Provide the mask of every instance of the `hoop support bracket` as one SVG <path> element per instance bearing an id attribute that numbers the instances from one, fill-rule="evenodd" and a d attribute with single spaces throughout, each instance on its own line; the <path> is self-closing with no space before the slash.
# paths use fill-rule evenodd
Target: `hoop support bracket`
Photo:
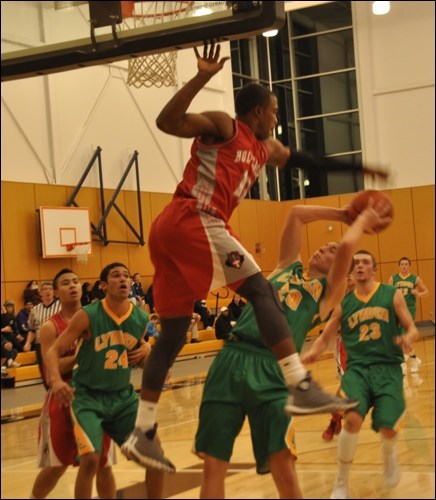
<path id="1" fill-rule="evenodd" d="M 120 43 L 116 30 L 116 25 L 122 23 L 122 15 L 121 2 L 111 2 L 89 1 L 90 25 L 90 34 L 93 52 L 98 51 L 98 45 L 96 41 L 95 29 L 100 27 L 111 26 L 114 43 L 114 47 L 118 47 Z"/>

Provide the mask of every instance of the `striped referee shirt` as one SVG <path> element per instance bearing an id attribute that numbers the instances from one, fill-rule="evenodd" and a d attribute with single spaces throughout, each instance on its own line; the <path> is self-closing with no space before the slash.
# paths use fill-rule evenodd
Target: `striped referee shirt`
<path id="1" fill-rule="evenodd" d="M 30 313 L 28 322 L 30 330 L 36 333 L 35 343 L 40 343 L 40 329 L 43 324 L 55 314 L 61 310 L 61 305 L 60 300 L 56 299 L 48 305 L 41 303 L 33 307 Z"/>

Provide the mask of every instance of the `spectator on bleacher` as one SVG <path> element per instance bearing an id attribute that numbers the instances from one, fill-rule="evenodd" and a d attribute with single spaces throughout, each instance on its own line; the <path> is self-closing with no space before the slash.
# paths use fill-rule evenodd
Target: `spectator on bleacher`
<path id="1" fill-rule="evenodd" d="M 215 335 L 217 339 L 230 340 L 232 336 L 230 333 L 233 326 L 237 323 L 231 318 L 229 308 L 225 306 L 222 306 L 220 312 L 220 314 L 217 319 L 215 323 Z"/>
<path id="2" fill-rule="evenodd" d="M 201 300 L 196 300 L 194 304 L 194 312 L 200 315 L 201 320 L 203 324 L 203 329 L 209 329 L 213 328 L 215 317 L 207 306 L 207 303 L 205 299 Z"/>
<path id="3" fill-rule="evenodd" d="M 17 330 L 19 334 L 23 337 L 23 348 L 26 342 L 29 329 L 29 324 L 28 322 L 30 313 L 34 306 L 33 301 L 28 301 L 24 303 L 24 307 L 18 312 L 16 319 Z"/>
<path id="4" fill-rule="evenodd" d="M 1 315 L 1 375 L 7 375 L 7 368 L 16 368 L 20 366 L 20 363 L 15 362 L 18 352 L 22 351 L 22 346 L 17 338 L 16 331 L 16 327 L 14 309 L 14 303 L 8 299 L 4 304 L 4 311 Z"/>
<path id="5" fill-rule="evenodd" d="M 243 308 L 246 304 L 241 298 L 242 297 L 238 294 L 234 294 L 233 298 L 229 305 L 228 306 L 230 314 L 232 320 L 237 321 L 239 318 L 242 312 Z"/>
<path id="6" fill-rule="evenodd" d="M 137 305 L 137 301 L 135 295 L 134 297 L 133 282 L 133 276 L 130 277 L 130 282 L 131 284 L 129 293 L 128 297 L 129 301 L 133 303 L 135 305 Z"/>
<path id="7" fill-rule="evenodd" d="M 145 300 L 149 307 L 150 314 L 151 313 L 156 312 L 154 308 L 153 288 L 153 286 L 151 283 L 147 290 L 147 292 L 145 296 Z"/>
<path id="8" fill-rule="evenodd" d="M 30 281 L 29 281 L 24 290 L 23 295 L 23 299 L 24 303 L 25 303 L 31 300 L 34 305 L 41 303 L 41 296 L 39 290 L 39 286 L 38 281 L 34 280 Z"/>
<path id="9" fill-rule="evenodd" d="M 82 288 L 81 305 L 84 306 L 88 305 L 88 304 L 92 303 L 93 299 L 92 291 L 90 289 L 91 285 L 89 282 L 85 282 L 84 284 L 83 282 Z"/>
<path id="10" fill-rule="evenodd" d="M 133 277 L 132 278 L 132 287 L 133 295 L 136 299 L 138 302 L 138 298 L 144 298 L 145 294 L 142 288 L 142 286 L 139 273 L 134 273 Z"/>
<path id="11" fill-rule="evenodd" d="M 200 315 L 194 312 L 193 311 L 191 322 L 188 328 L 188 329 L 187 333 L 191 332 L 191 343 L 198 343 L 202 341 L 199 338 L 198 325 L 201 319 Z"/>
<path id="12" fill-rule="evenodd" d="M 51 389 L 46 395 L 40 420 L 40 432 L 38 438 L 38 465 L 41 469 L 35 480 L 32 490 L 31 498 L 45 498 L 55 487 L 69 466 L 78 466 L 78 455 L 77 446 L 73 432 L 69 405 L 62 406 L 53 398 Z M 41 326 L 41 343 L 43 360 L 47 351 L 62 334 L 75 314 L 81 307 L 81 288 L 79 279 L 75 273 L 69 269 L 63 269 L 54 276 L 53 285 L 61 305 L 62 313 L 58 312 Z M 97 490 L 100 498 L 114 498 L 116 493 L 115 481 L 111 466 L 114 460 L 114 447 L 110 437 L 104 434 L 103 443 L 103 451 L 97 471 Z M 61 377 L 65 382 L 70 383 L 75 362 L 75 353 L 76 343 L 73 343 L 67 352 L 62 356 L 61 367 Z"/>
<path id="13" fill-rule="evenodd" d="M 150 308 L 147 302 L 146 301 L 145 297 L 142 297 L 138 296 L 136 300 L 136 305 L 143 310 L 148 314 L 150 314 Z"/>
<path id="14" fill-rule="evenodd" d="M 43 324 L 56 313 L 60 311 L 61 307 L 60 301 L 55 298 L 54 293 L 53 285 L 51 281 L 44 281 L 41 286 L 41 294 L 42 302 L 34 307 L 31 311 L 29 317 L 29 330 L 23 350 L 28 351 L 32 349 L 36 351 L 37 361 L 42 375 L 42 362 L 40 340 L 40 329 Z M 44 380 L 43 380 L 45 387 L 48 388 Z"/>
<path id="15" fill-rule="evenodd" d="M 146 340 L 147 342 L 150 337 L 154 337 L 157 339 L 159 336 L 159 332 L 157 328 L 157 326 L 160 322 L 159 317 L 157 314 L 152 314 L 148 323 L 147 322 L 146 333 Z"/>
<path id="16" fill-rule="evenodd" d="M 100 280 L 96 280 L 93 286 L 91 292 L 93 302 L 94 301 L 98 300 L 102 300 L 105 296 L 105 292 L 102 288 L 101 282 Z"/>
<path id="17" fill-rule="evenodd" d="M 7 300 L 4 304 L 5 313 L 2 314 L 1 321 L 1 327 L 2 329 L 9 325 L 11 327 L 11 331 L 6 333 L 12 335 L 11 340 L 13 341 L 14 347 L 19 351 L 17 352 L 22 352 L 25 338 L 19 333 L 17 325 L 15 310 L 15 303 L 11 300 Z"/>
<path id="18" fill-rule="evenodd" d="M 8 368 L 17 368 L 22 365 L 16 362 L 15 360 L 18 354 L 18 350 L 14 348 L 13 343 L 7 338 L 9 334 L 4 334 L 2 330 L 1 337 L 1 375 L 3 376 L 8 375 Z"/>

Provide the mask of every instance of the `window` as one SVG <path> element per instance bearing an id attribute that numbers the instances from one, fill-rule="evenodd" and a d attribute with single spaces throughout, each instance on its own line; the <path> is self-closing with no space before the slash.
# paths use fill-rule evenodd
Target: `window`
<path id="1" fill-rule="evenodd" d="M 350 161 L 361 161 L 361 148 L 351 8 L 351 2 L 331 2 L 313 7 L 287 12 L 286 24 L 276 37 L 268 38 L 261 36 L 231 42 L 233 82 L 235 95 L 244 84 L 254 81 L 268 86 L 277 95 L 279 103 L 278 125 L 274 135 L 288 146 L 320 155 L 337 156 Z M 352 192 L 363 189 L 362 175 L 358 170 L 354 172 L 313 174 L 302 172 L 298 169 L 281 171 L 268 167 L 248 195 L 253 198 L 284 200 Z"/>

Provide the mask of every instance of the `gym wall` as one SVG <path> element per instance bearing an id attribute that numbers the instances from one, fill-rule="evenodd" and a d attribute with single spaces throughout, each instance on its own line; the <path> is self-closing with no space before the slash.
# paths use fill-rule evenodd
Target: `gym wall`
<path id="1" fill-rule="evenodd" d="M 37 210 L 39 206 L 64 206 L 74 187 L 68 186 L 7 182 L 2 182 L 1 279 L 1 302 L 10 299 L 15 300 L 17 312 L 22 306 L 22 293 L 28 281 L 50 279 L 63 267 L 70 267 L 78 274 L 82 282 L 94 283 L 103 267 L 114 260 L 124 262 L 129 268 L 131 273 L 140 272 L 144 289 L 151 283 L 154 270 L 150 259 L 147 245 L 111 243 L 105 247 L 102 243 L 94 242 L 91 255 L 87 264 L 78 263 L 74 258 L 46 259 L 41 258 L 40 234 Z M 398 271 L 398 259 L 407 255 L 412 261 L 412 272 L 420 275 L 430 290 L 429 296 L 418 300 L 417 321 L 434 319 L 434 185 L 386 190 L 394 205 L 394 220 L 389 228 L 375 236 L 364 236 L 360 246 L 372 252 L 379 263 L 376 279 L 386 282 L 391 274 Z M 293 206 L 303 202 L 341 208 L 349 203 L 354 194 L 282 202 L 254 200 L 244 200 L 234 213 L 230 223 L 246 248 L 254 255 L 262 270 L 266 275 L 274 269 L 277 259 L 279 238 L 286 215 Z M 329 241 L 338 241 L 347 227 L 337 222 L 322 221 L 309 224 L 303 229 L 302 260 L 306 264 L 310 255 L 320 246 Z M 164 193 L 141 192 L 143 225 L 146 242 L 152 221 L 170 200 L 172 195 Z M 97 224 L 101 218 L 98 188 L 82 188 L 77 198 L 78 206 L 90 208 L 91 223 Z M 107 218 L 107 231 L 108 239 L 135 241 L 133 235 L 117 212 L 113 210 Z M 139 227 L 135 191 L 122 190 L 116 203 L 135 228 Z M 106 201 L 112 196 L 113 190 L 104 191 Z"/>

